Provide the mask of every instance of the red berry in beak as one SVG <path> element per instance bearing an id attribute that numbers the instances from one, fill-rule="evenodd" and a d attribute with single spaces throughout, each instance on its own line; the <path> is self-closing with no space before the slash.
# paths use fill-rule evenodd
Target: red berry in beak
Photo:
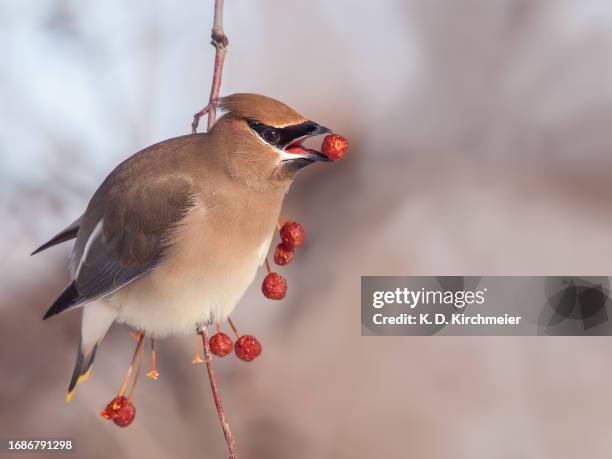
<path id="1" fill-rule="evenodd" d="M 280 235 L 282 240 L 286 246 L 290 248 L 294 248 L 303 245 L 305 240 L 305 235 L 304 228 L 299 223 L 291 221 L 287 221 L 283 226 L 280 231 Z"/>
<path id="2" fill-rule="evenodd" d="M 218 332 L 210 338 L 209 344 L 211 352 L 215 355 L 219 357 L 223 357 L 227 355 L 232 351 L 233 347 L 233 343 L 230 337 L 224 333 Z"/>
<path id="3" fill-rule="evenodd" d="M 125 405 L 120 408 L 119 409 L 116 414 L 112 419 L 115 424 L 120 427 L 126 427 L 130 425 L 133 421 L 135 417 L 135 407 L 132 403 L 128 401 Z"/>
<path id="4" fill-rule="evenodd" d="M 322 153 L 326 155 L 330 160 L 335 161 L 342 159 L 345 155 L 348 149 L 348 140 L 345 138 L 337 134 L 329 134 L 324 138 L 322 146 Z"/>
<path id="5" fill-rule="evenodd" d="M 277 247 L 275 251 L 274 258 L 274 262 L 279 265 L 287 265 L 293 260 L 294 254 L 293 248 L 284 243 L 280 243 Z"/>
<path id="6" fill-rule="evenodd" d="M 264 279 L 262 286 L 262 291 L 265 296 L 270 299 L 279 300 L 283 299 L 285 297 L 287 290 L 287 283 L 286 279 L 282 276 L 276 273 L 270 272 Z"/>
<path id="7" fill-rule="evenodd" d="M 262 353 L 262 348 L 259 342 L 254 336 L 250 335 L 242 335 L 236 342 L 234 346 L 235 353 L 241 360 L 246 361 L 251 361 L 258 357 Z"/>

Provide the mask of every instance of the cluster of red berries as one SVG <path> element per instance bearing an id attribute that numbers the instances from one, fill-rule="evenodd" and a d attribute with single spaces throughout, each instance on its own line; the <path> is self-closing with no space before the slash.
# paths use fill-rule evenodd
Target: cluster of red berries
<path id="1" fill-rule="evenodd" d="M 127 427 L 134 421 L 136 411 L 135 407 L 127 397 L 122 395 L 114 398 L 105 408 L 100 414 L 104 418 L 113 421 L 118 427 Z"/>
<path id="2" fill-rule="evenodd" d="M 239 335 L 237 340 L 234 344 L 231 338 L 225 333 L 219 331 L 211 337 L 209 343 L 211 352 L 218 357 L 224 357 L 231 353 L 233 350 L 237 357 L 244 361 L 251 361 L 258 357 L 262 351 L 261 343 L 252 335 Z M 277 265 L 285 265 L 291 262 L 294 256 L 294 249 L 304 244 L 305 238 L 304 228 L 298 223 L 289 221 L 284 224 L 280 230 L 281 243 L 279 243 L 275 251 L 274 260 Z M 265 278 L 262 285 L 262 291 L 267 298 L 278 300 L 285 298 L 287 290 L 287 282 L 285 278 L 279 274 L 274 272 L 269 272 Z"/>
<path id="3" fill-rule="evenodd" d="M 252 335 L 243 335 L 239 337 L 235 343 L 233 343 L 231 338 L 226 334 L 222 332 L 218 332 L 212 336 L 209 342 L 211 352 L 218 357 L 224 357 L 234 351 L 237 357 L 244 361 L 251 361 L 258 357 L 262 351 L 261 343 Z"/>
<path id="4" fill-rule="evenodd" d="M 292 261 L 294 257 L 294 249 L 304 244 L 305 238 L 304 228 L 299 223 L 291 221 L 287 221 L 280 230 L 281 241 L 276 248 L 274 256 L 274 262 L 279 265 L 284 266 Z M 264 279 L 262 286 L 262 292 L 268 299 L 280 300 L 285 297 L 287 290 L 287 282 L 285 278 L 279 274 L 274 272 L 269 272 Z"/>

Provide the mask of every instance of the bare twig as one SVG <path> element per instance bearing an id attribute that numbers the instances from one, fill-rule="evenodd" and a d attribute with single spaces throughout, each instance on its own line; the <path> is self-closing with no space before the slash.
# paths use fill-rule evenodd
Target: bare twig
<path id="1" fill-rule="evenodd" d="M 235 448 L 235 442 L 228 423 L 221 400 L 219 391 L 217 386 L 209 343 L 208 329 L 208 325 L 204 325 L 199 332 L 202 338 L 203 345 L 206 364 L 212 393 L 219 417 L 229 451 L 229 459 L 237 459 L 237 454 Z"/>
<path id="2" fill-rule="evenodd" d="M 228 44 L 228 40 L 223 28 L 223 12 L 224 0 L 215 0 L 214 21 L 211 36 L 211 43 L 215 48 L 215 59 L 213 77 L 210 95 L 208 103 L 204 108 L 194 115 L 192 125 L 192 133 L 196 133 L 200 119 L 204 114 L 208 114 L 208 124 L 207 129 L 210 130 L 216 121 L 216 110 L 221 84 L 224 61 Z M 229 459 L 236 459 L 235 443 L 226 417 L 224 411 L 216 381 L 210 348 L 209 345 L 208 324 L 197 331 L 202 337 L 205 359 L 211 390 L 229 451 Z M 198 363 L 199 359 L 199 353 L 197 352 L 193 363 Z"/>
<path id="3" fill-rule="evenodd" d="M 204 108 L 194 115 L 192 125 L 192 133 L 196 133 L 200 119 L 204 114 L 208 114 L 208 125 L 207 129 L 210 130 L 216 121 L 216 109 L 221 85 L 223 66 L 228 44 L 228 39 L 224 32 L 223 25 L 223 10 L 224 0 L 215 0 L 215 5 L 214 22 L 211 35 L 211 44 L 216 48 L 214 70 L 211 90 L 208 104 Z"/>

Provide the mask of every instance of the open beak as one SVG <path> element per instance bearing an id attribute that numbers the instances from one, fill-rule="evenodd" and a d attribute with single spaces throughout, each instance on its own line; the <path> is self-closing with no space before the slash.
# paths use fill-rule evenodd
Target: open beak
<path id="1" fill-rule="evenodd" d="M 318 151 L 311 149 L 304 149 L 304 152 L 300 154 L 301 157 L 307 159 L 314 161 L 328 162 L 332 162 L 329 158 Z"/>
<path id="2" fill-rule="evenodd" d="M 310 148 L 305 147 L 301 144 L 308 138 L 333 132 L 330 129 L 320 125 L 311 121 L 303 123 L 304 129 L 304 134 L 296 138 L 286 145 L 283 149 L 292 155 L 284 159 L 284 161 L 301 160 L 307 160 L 308 164 L 315 161 L 332 162 L 329 158 L 318 151 Z"/>
<path id="3" fill-rule="evenodd" d="M 314 127 L 314 129 L 310 134 L 310 136 L 315 136 L 319 135 L 328 134 L 332 132 L 329 128 L 313 123 Z"/>

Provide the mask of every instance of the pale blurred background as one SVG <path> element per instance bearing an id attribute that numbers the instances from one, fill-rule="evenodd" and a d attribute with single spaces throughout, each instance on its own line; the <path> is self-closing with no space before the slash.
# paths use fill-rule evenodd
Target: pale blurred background
<path id="1" fill-rule="evenodd" d="M 259 293 L 260 275 L 233 315 L 242 332 L 255 334 L 264 345 L 263 357 L 248 365 L 232 357 L 216 361 L 222 395 L 242 458 L 318 458 L 539 459 L 608 458 L 612 456 L 612 341 L 606 338 L 366 338 L 360 336 L 360 275 L 529 275 L 604 275 L 612 273 L 612 4 L 609 0 L 285 1 L 226 0 L 226 29 L 230 42 L 221 94 L 259 92 L 283 100 L 307 116 L 349 137 L 352 147 L 347 160 L 330 166 L 314 165 L 298 178 L 285 205 L 284 215 L 304 223 L 309 241 L 286 270 L 290 288 L 285 302 L 268 301 Z M 80 386 L 71 404 L 63 402 L 78 340 L 80 311 L 42 322 L 41 316 L 67 282 L 68 243 L 30 259 L 28 253 L 80 215 L 93 191 L 120 160 L 156 141 L 188 133 L 192 114 L 206 104 L 215 52 L 209 44 L 213 0 L 152 1 L 0 0 L 0 193 L 2 273 L 0 286 L 0 437 L 65 436 L 76 438 L 78 458 L 222 458 L 227 454 L 203 367 L 190 364 L 196 339 L 189 337 L 158 341 L 159 381 L 142 380 L 136 394 L 137 418 L 125 431 L 97 416 L 119 386 L 134 345 L 126 328 L 115 327 L 102 344 L 90 381 Z"/>

